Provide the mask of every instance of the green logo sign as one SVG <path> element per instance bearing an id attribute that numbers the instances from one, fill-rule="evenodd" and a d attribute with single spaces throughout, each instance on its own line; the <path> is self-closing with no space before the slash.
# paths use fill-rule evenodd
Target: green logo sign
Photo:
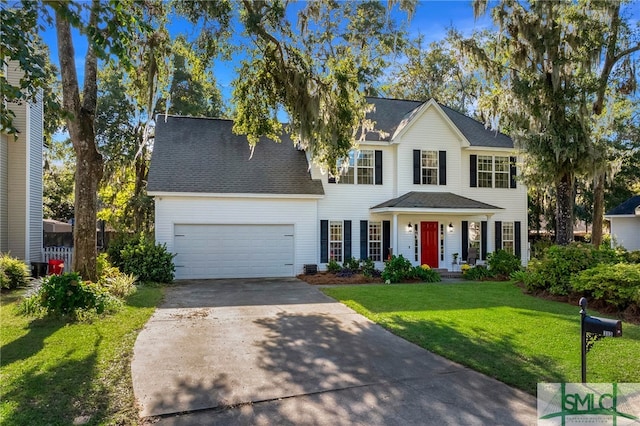
<path id="1" fill-rule="evenodd" d="M 624 426 L 629 425 L 640 425 L 640 383 L 595 383 L 591 384 L 571 383 L 539 383 L 537 388 L 538 392 L 537 406 L 538 410 L 538 425 L 550 426 L 561 425 L 561 426 L 579 424 Z"/>

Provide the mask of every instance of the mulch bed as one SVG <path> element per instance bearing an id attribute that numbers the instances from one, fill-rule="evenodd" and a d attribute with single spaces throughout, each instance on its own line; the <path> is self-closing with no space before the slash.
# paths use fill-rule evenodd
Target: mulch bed
<path id="1" fill-rule="evenodd" d="M 319 272 L 312 275 L 299 274 L 297 278 L 310 284 L 315 285 L 343 285 L 364 284 L 381 283 L 384 281 L 379 277 L 366 277 L 361 274 L 355 274 L 350 277 L 340 277 L 335 274 L 327 272 Z"/>

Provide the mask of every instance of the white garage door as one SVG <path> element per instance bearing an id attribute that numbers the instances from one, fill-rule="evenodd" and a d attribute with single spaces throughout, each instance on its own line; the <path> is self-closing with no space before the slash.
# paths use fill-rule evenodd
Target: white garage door
<path id="1" fill-rule="evenodd" d="M 174 245 L 176 272 L 176 279 L 195 278 L 239 278 L 262 277 L 282 277 L 294 275 L 294 225 L 174 225 Z"/>

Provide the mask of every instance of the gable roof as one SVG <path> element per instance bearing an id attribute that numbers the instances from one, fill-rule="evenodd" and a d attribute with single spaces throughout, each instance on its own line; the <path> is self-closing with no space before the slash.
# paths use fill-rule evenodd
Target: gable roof
<path id="1" fill-rule="evenodd" d="M 636 211 L 640 206 L 640 195 L 632 197 L 625 201 L 606 213 L 606 216 L 627 215 L 637 215 Z"/>
<path id="2" fill-rule="evenodd" d="M 231 120 L 182 117 L 159 115 L 156 121 L 154 145 L 148 178 L 148 192 L 223 193 L 273 194 L 300 195 L 324 195 L 322 184 L 319 180 L 312 180 L 305 153 L 296 149 L 288 136 L 282 135 L 280 144 L 262 137 L 254 150 L 253 158 L 246 136 L 234 134 L 232 130 L 233 124 Z"/>
<path id="3" fill-rule="evenodd" d="M 375 128 L 389 134 L 382 139 L 376 132 L 368 132 L 366 139 L 373 141 L 389 141 L 400 126 L 407 126 L 419 113 L 421 107 L 425 106 L 428 102 L 367 97 L 367 101 L 375 105 L 375 110 L 366 116 L 376 122 Z M 450 108 L 438 103 L 441 110 L 469 142 L 471 146 L 499 148 L 513 148 L 514 144 L 511 138 L 499 132 L 488 129 L 480 122 Z"/>
<path id="4" fill-rule="evenodd" d="M 423 192 L 411 191 L 399 197 L 387 201 L 370 208 L 371 210 L 386 209 L 442 209 L 471 210 L 502 210 L 502 208 L 491 205 L 478 201 L 448 192 Z"/>

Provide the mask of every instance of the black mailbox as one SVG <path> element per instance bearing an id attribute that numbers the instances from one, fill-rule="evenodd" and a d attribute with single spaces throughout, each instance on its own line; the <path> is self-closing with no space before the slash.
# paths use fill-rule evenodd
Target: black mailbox
<path id="1" fill-rule="evenodd" d="M 607 337 L 622 337 L 622 321 L 590 316 L 585 316 L 584 321 L 585 331 L 588 332 Z"/>

